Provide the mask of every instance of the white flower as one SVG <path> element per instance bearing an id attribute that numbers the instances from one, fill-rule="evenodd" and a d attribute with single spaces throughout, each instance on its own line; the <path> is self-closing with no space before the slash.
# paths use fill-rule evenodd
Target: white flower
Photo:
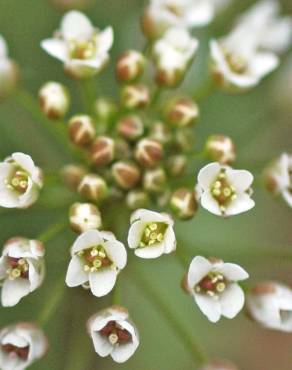
<path id="1" fill-rule="evenodd" d="M 265 170 L 264 174 L 266 185 L 269 191 L 270 191 L 276 195 L 281 195 L 288 205 L 292 208 L 292 177 L 291 173 L 292 169 L 292 156 L 287 154 L 288 153 L 283 153 L 280 157 Z"/>
<path id="2" fill-rule="evenodd" d="M 216 215 L 223 216 L 231 216 L 245 212 L 253 208 L 255 203 L 251 198 L 251 187 L 253 180 L 253 176 L 249 171 L 243 170 L 235 170 L 230 167 L 215 162 L 207 165 L 201 169 L 198 175 L 198 184 L 196 188 L 197 193 L 200 197 L 201 205 L 210 212 Z"/>
<path id="3" fill-rule="evenodd" d="M 234 318 L 240 311 L 243 307 L 244 303 L 244 294 L 242 289 L 237 283 L 237 281 L 245 280 L 249 277 L 248 273 L 238 265 L 231 263 L 224 263 L 222 260 L 214 259 L 209 260 L 201 256 L 197 256 L 192 261 L 189 268 L 187 276 L 187 288 L 202 312 L 212 322 L 217 322 L 223 316 L 230 319 Z"/>
<path id="4" fill-rule="evenodd" d="M 14 153 L 3 162 L 0 163 L 0 206 L 8 208 L 26 208 L 32 205 L 38 199 L 39 192 L 43 185 L 42 177 L 42 173 L 40 169 L 36 167 L 31 157 L 28 155 L 21 153 Z"/>
<path id="5" fill-rule="evenodd" d="M 64 63 L 65 70 L 71 75 L 76 78 L 84 78 L 93 76 L 103 68 L 109 59 L 108 53 L 113 43 L 113 31 L 111 27 L 106 28 L 104 31 L 100 31 L 93 27 L 90 21 L 83 13 L 76 11 L 67 12 L 61 22 L 61 27 L 56 37 L 42 41 L 41 45 L 44 50 L 54 57 L 60 60 Z"/>
<path id="6" fill-rule="evenodd" d="M 2 255 L 0 258 L 0 281 L 2 288 L 1 302 L 3 306 L 14 306 L 25 296 L 37 289 L 43 282 L 45 271 L 44 256 L 45 252 L 43 244 L 39 241 L 35 240 L 29 240 L 25 238 L 16 237 L 9 240 L 5 243 Z"/>
<path id="7" fill-rule="evenodd" d="M 66 278 L 66 284 L 70 287 L 75 287 L 81 285 L 88 286 L 88 282 L 91 291 L 95 296 L 100 297 L 106 295 L 113 289 L 119 272 L 126 266 L 127 260 L 127 253 L 123 244 L 117 240 L 113 234 L 109 232 L 94 230 L 88 230 L 78 237 L 72 247 L 71 252 L 72 258 L 69 265 Z"/>
<path id="8" fill-rule="evenodd" d="M 50 119 L 59 119 L 64 117 L 67 112 L 69 108 L 70 102 L 70 98 L 67 89 L 61 84 L 57 82 L 51 81 L 44 84 L 39 91 L 39 99 L 41 108 L 45 115 Z"/>
<path id="9" fill-rule="evenodd" d="M 11 325 L 0 330 L 0 368 L 3 370 L 24 370 L 37 360 L 44 356 L 47 350 L 48 346 L 47 340 L 42 330 L 32 323 L 19 323 L 17 324 Z"/>
<path id="10" fill-rule="evenodd" d="M 156 258 L 164 254 L 168 254 L 172 252 L 176 249 L 176 239 L 173 227 L 174 223 L 172 219 L 168 214 L 156 212 L 144 209 L 140 209 L 133 212 L 130 220 L 131 224 L 128 235 L 128 244 L 130 248 L 135 249 L 135 254 L 140 257 L 145 258 Z"/>
<path id="11" fill-rule="evenodd" d="M 247 297 L 247 308 L 251 317 L 263 326 L 267 328 L 274 329 L 286 332 L 292 332 L 292 290 L 285 285 L 274 282 L 269 282 L 265 283 L 260 283 L 250 291 Z"/>
<path id="12" fill-rule="evenodd" d="M 129 318 L 129 312 L 123 307 L 117 306 L 113 306 L 100 312 L 90 318 L 88 322 L 88 330 L 93 342 L 95 350 L 99 356 L 104 357 L 110 355 L 115 362 L 122 363 L 128 360 L 135 352 L 139 344 L 139 335 L 136 327 Z"/>
<path id="13" fill-rule="evenodd" d="M 8 57 L 8 50 L 6 42 L 0 34 L 0 101 L 8 96 L 14 89 L 18 80 L 18 68 L 15 62 Z"/>
<path id="14" fill-rule="evenodd" d="M 179 82 L 184 75 L 190 62 L 194 56 L 199 45 L 199 41 L 191 36 L 188 31 L 182 28 L 170 28 L 163 36 L 162 38 L 156 41 L 153 47 L 153 56 L 158 70 L 157 77 L 158 82 L 162 82 L 166 79 L 172 81 L 167 85 L 173 85 Z"/>

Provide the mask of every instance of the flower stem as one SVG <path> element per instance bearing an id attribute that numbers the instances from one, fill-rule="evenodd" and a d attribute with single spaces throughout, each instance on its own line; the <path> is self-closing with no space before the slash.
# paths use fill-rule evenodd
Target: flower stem
<path id="1" fill-rule="evenodd" d="M 62 231 L 67 225 L 67 220 L 63 220 L 65 219 L 63 217 L 61 220 L 56 223 L 55 223 L 37 237 L 37 241 L 38 240 L 42 242 L 45 243 L 52 239 Z"/>
<path id="2" fill-rule="evenodd" d="M 201 85 L 195 93 L 193 97 L 196 102 L 200 102 L 204 100 L 210 96 L 214 91 L 215 90 L 215 86 L 211 76 L 208 76 L 207 80 Z"/>
<path id="3" fill-rule="evenodd" d="M 84 106 L 84 108 L 88 114 L 92 114 L 93 112 L 93 105 L 96 94 L 93 83 L 95 81 L 91 80 L 82 80 L 80 81 L 79 82 L 81 99 Z"/>
<path id="4" fill-rule="evenodd" d="M 172 311 L 170 305 L 163 300 L 161 295 L 156 291 L 152 284 L 148 283 L 141 275 L 137 273 L 133 281 L 137 283 L 140 287 L 147 294 L 145 294 L 157 307 L 161 313 L 164 318 L 166 318 L 172 328 L 180 337 L 191 354 L 195 359 L 198 364 L 202 364 L 206 362 L 208 358 L 204 350 L 195 340 L 189 333 L 186 329 L 178 319 L 178 315 Z"/>
<path id="5" fill-rule="evenodd" d="M 112 304 L 115 305 L 120 305 L 121 303 L 121 294 L 120 287 L 117 282 L 114 289 L 112 293 Z"/>

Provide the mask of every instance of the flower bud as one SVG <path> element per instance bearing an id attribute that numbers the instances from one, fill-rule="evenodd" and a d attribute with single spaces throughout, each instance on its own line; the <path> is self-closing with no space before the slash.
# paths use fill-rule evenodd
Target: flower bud
<path id="1" fill-rule="evenodd" d="M 117 125 L 117 129 L 119 134 L 123 137 L 128 140 L 133 141 L 137 139 L 143 135 L 144 131 L 144 126 L 142 121 L 140 117 L 136 115 L 129 115 L 120 119 Z"/>
<path id="2" fill-rule="evenodd" d="M 83 178 L 78 187 L 78 191 L 81 195 L 90 200 L 94 201 L 98 201 L 102 200 L 106 197 L 108 190 L 107 185 L 103 178 L 97 175 L 93 174 L 88 174 L 83 177 Z"/>
<path id="3" fill-rule="evenodd" d="M 161 36 L 165 31 L 167 27 L 165 26 L 163 22 L 159 22 L 155 21 L 155 20 L 152 13 L 149 8 L 146 8 L 142 17 L 141 18 L 141 28 L 144 35 L 144 36 L 150 40 L 153 40 Z"/>
<path id="4" fill-rule="evenodd" d="M 48 118 L 53 120 L 63 118 L 67 112 L 69 108 L 70 102 L 70 98 L 66 88 L 62 84 L 55 82 L 48 82 L 43 85 L 39 91 L 39 100 L 41 109 Z"/>
<path id="5" fill-rule="evenodd" d="M 148 206 L 149 202 L 150 201 L 149 196 L 145 191 L 139 189 L 135 189 L 130 191 L 129 191 L 126 197 L 126 203 L 129 208 L 129 209 L 133 210 L 141 208 L 144 208 Z"/>
<path id="6" fill-rule="evenodd" d="M 171 141 L 172 137 L 172 133 L 168 126 L 162 122 L 160 121 L 158 121 L 151 125 L 149 136 L 150 138 L 155 140 L 163 144 L 169 143 Z"/>
<path id="7" fill-rule="evenodd" d="M 116 115 L 118 110 L 116 104 L 111 100 L 107 98 L 102 98 L 97 99 L 94 104 L 94 110 L 97 117 L 97 118 L 103 122 L 107 122 L 114 118 Z"/>
<path id="8" fill-rule="evenodd" d="M 131 82 L 137 79 L 141 76 L 144 71 L 145 64 L 145 60 L 144 55 L 134 50 L 130 50 L 122 54 L 119 58 L 117 62 L 116 69 L 116 75 L 118 80 L 122 82 Z"/>
<path id="9" fill-rule="evenodd" d="M 124 161 L 120 161 L 115 163 L 112 167 L 112 174 L 115 181 L 121 188 L 126 189 L 130 189 L 134 187 L 138 184 L 139 181 L 141 176 L 141 172 L 139 168 L 136 164 L 129 162 Z"/>
<path id="10" fill-rule="evenodd" d="M 198 206 L 197 202 L 195 198 L 194 192 L 186 188 L 178 188 L 172 195 L 170 201 L 170 205 L 175 214 L 181 219 L 185 220 L 190 219 L 194 216 L 197 210 Z"/>
<path id="11" fill-rule="evenodd" d="M 2 58 L 1 60 L 0 73 L 0 103 L 3 99 L 4 100 L 10 96 L 15 90 L 19 81 L 20 73 L 19 68 L 16 62 L 13 60 L 6 58 Z"/>
<path id="12" fill-rule="evenodd" d="M 90 203 L 74 203 L 71 207 L 69 213 L 69 219 L 72 230 L 78 233 L 82 233 L 88 230 L 93 229 L 99 229 L 102 225 L 101 215 L 99 209 L 94 205 Z"/>
<path id="13" fill-rule="evenodd" d="M 208 138 L 206 144 L 205 149 L 208 156 L 211 160 L 218 162 L 222 164 L 231 164 L 235 161 L 236 157 L 236 151 L 235 146 L 231 138 L 227 136 L 217 134 L 219 135 L 213 135 Z"/>
<path id="14" fill-rule="evenodd" d="M 90 150 L 91 156 L 91 160 L 97 167 L 104 166 L 108 164 L 113 161 L 115 152 L 115 144 L 113 139 L 109 137 L 103 136 L 98 136 L 92 145 Z"/>
<path id="15" fill-rule="evenodd" d="M 202 367 L 201 366 L 199 370 L 238 370 L 238 367 L 228 361 L 224 360 L 216 360 L 206 364 Z"/>
<path id="16" fill-rule="evenodd" d="M 177 99 L 168 106 L 165 113 L 166 118 L 168 122 L 177 127 L 183 127 L 188 126 L 195 123 L 199 116 L 199 108 L 197 104 L 192 100 L 188 98 L 181 98 Z"/>
<path id="17" fill-rule="evenodd" d="M 64 182 L 71 190 L 77 190 L 78 187 L 82 179 L 85 175 L 87 170 L 83 167 L 78 165 L 72 164 L 68 164 L 63 167 L 61 171 L 61 175 Z"/>
<path id="18" fill-rule="evenodd" d="M 127 85 L 122 89 L 121 96 L 121 102 L 123 106 L 127 109 L 133 109 L 144 108 L 149 104 L 150 100 L 150 94 L 149 90 L 146 86 L 142 85 Z"/>
<path id="19" fill-rule="evenodd" d="M 163 156 L 163 148 L 161 144 L 157 141 L 151 139 L 145 138 L 141 140 L 140 140 L 137 144 L 135 152 L 135 156 L 137 160 L 142 166 L 147 167 L 154 167 L 162 160 Z"/>
<path id="20" fill-rule="evenodd" d="M 185 74 L 185 70 L 175 69 L 158 68 L 155 78 L 156 83 L 160 86 L 163 87 L 170 88 L 174 88 L 178 86 L 182 81 L 183 78 Z"/>
<path id="21" fill-rule="evenodd" d="M 154 169 L 150 169 L 145 171 L 143 178 L 143 186 L 146 191 L 150 192 L 159 193 L 165 190 L 165 186 L 167 178 L 165 172 L 163 168 L 156 168 Z"/>
<path id="22" fill-rule="evenodd" d="M 193 130 L 191 128 L 185 127 L 186 128 L 182 128 L 176 132 L 175 140 L 177 147 L 185 153 L 189 152 L 194 150 L 195 143 L 195 139 Z"/>
<path id="23" fill-rule="evenodd" d="M 174 177 L 180 176 L 184 174 L 187 166 L 187 157 L 184 155 L 172 155 L 174 156 L 170 156 L 167 162 L 167 169 L 170 175 Z"/>
<path id="24" fill-rule="evenodd" d="M 75 145 L 80 146 L 86 146 L 90 144 L 93 140 L 96 134 L 96 130 L 95 129 L 94 124 L 90 116 L 84 115 L 77 115 L 73 117 L 72 117 L 69 122 L 69 136 L 71 140 Z"/>

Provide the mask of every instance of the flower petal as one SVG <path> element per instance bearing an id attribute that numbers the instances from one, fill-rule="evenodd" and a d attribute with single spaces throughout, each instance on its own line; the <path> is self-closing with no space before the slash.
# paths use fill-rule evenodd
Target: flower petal
<path id="1" fill-rule="evenodd" d="M 95 296 L 100 297 L 104 296 L 110 292 L 113 288 L 116 282 L 117 276 L 117 272 L 114 270 L 107 268 L 106 268 L 97 272 L 93 272 L 89 273 L 89 278 L 90 288 L 92 292 Z"/>
<path id="2" fill-rule="evenodd" d="M 230 281 L 238 281 L 247 279 L 249 276 L 249 275 L 243 268 L 236 264 L 230 263 L 224 263 L 217 271 L 223 274 L 226 279 Z"/>
<path id="3" fill-rule="evenodd" d="M 226 216 L 231 216 L 239 214 L 247 211 L 251 209 L 255 206 L 255 202 L 254 201 L 248 194 L 244 193 L 240 194 L 238 194 L 236 199 L 230 202 L 230 203 L 226 208 Z"/>
<path id="4" fill-rule="evenodd" d="M 1 297 L 2 301 L 2 305 L 6 307 L 10 307 L 15 305 L 25 296 L 29 294 L 30 290 L 30 284 L 28 280 L 26 279 L 18 278 L 14 280 L 12 280 L 6 279 L 3 284 L 2 289 L 2 293 Z"/>
<path id="5" fill-rule="evenodd" d="M 212 265 L 210 261 L 204 257 L 200 256 L 195 256 L 197 257 L 194 257 L 189 267 L 187 279 L 189 288 L 191 289 L 201 281 L 212 269 Z"/>
<path id="6" fill-rule="evenodd" d="M 128 244 L 131 249 L 134 249 L 138 247 L 141 241 L 142 236 L 146 226 L 148 224 L 141 220 L 137 220 L 131 224 L 128 235 Z"/>
<path id="7" fill-rule="evenodd" d="M 87 230 L 78 237 L 74 243 L 71 250 L 72 256 L 79 251 L 98 245 L 102 245 L 103 244 L 103 240 L 101 235 L 99 231 L 97 230 Z"/>
<path id="8" fill-rule="evenodd" d="M 206 190 L 201 196 L 200 200 L 201 202 L 202 207 L 204 208 L 213 214 L 220 216 L 222 215 L 218 202 L 215 200 L 209 190 Z"/>
<path id="9" fill-rule="evenodd" d="M 221 169 L 221 165 L 219 163 L 215 162 L 207 165 L 200 170 L 198 176 L 198 184 L 205 190 L 209 189 L 210 186 L 215 179 L 216 177 L 219 173 Z"/>
<path id="10" fill-rule="evenodd" d="M 158 244 L 154 244 L 148 247 L 136 248 L 135 251 L 135 255 L 142 258 L 149 259 L 157 258 L 161 256 L 164 252 L 164 243 L 160 243 Z"/>
<path id="11" fill-rule="evenodd" d="M 119 269 L 123 269 L 126 265 L 127 261 L 127 253 L 126 249 L 122 243 L 116 240 L 111 240 L 109 241 L 104 243 L 103 245 L 108 256 L 114 263 Z"/>
<path id="12" fill-rule="evenodd" d="M 104 357 L 108 356 L 113 350 L 113 347 L 109 341 L 106 337 L 102 336 L 97 332 L 91 332 L 91 336 L 93 341 L 94 347 L 96 352 L 99 356 Z"/>
<path id="13" fill-rule="evenodd" d="M 215 322 L 219 321 L 219 320 L 221 316 L 221 306 L 219 302 L 213 298 L 205 295 L 203 294 L 194 294 L 194 297 L 197 304 L 202 312 L 210 321 L 215 323 Z"/>
<path id="14" fill-rule="evenodd" d="M 73 256 L 69 264 L 66 277 L 66 282 L 67 286 L 71 287 L 75 287 L 80 285 L 83 284 L 88 281 L 88 274 L 84 271 L 82 262 L 81 261 L 79 257 L 75 256 Z"/>
<path id="15" fill-rule="evenodd" d="M 61 32 L 63 37 L 67 40 L 81 40 L 90 38 L 94 32 L 94 28 L 91 23 L 89 19 L 82 13 L 74 10 L 66 13 L 62 20 L 61 27 Z"/>
<path id="16" fill-rule="evenodd" d="M 221 305 L 222 315 L 230 319 L 234 318 L 241 310 L 243 308 L 244 304 L 245 297 L 243 291 L 239 285 L 235 283 L 233 283 L 228 285 L 225 291 L 221 294 L 219 299 Z"/>
<path id="17" fill-rule="evenodd" d="M 107 53 L 112 46 L 113 45 L 114 37 L 113 28 L 111 27 L 107 27 L 107 28 L 99 33 L 97 39 L 97 54 L 107 54 Z"/>
<path id="18" fill-rule="evenodd" d="M 226 172 L 226 176 L 231 185 L 234 186 L 237 192 L 244 192 L 250 188 L 252 184 L 254 178 L 252 174 L 249 171 L 245 170 L 241 170 L 227 169 Z"/>

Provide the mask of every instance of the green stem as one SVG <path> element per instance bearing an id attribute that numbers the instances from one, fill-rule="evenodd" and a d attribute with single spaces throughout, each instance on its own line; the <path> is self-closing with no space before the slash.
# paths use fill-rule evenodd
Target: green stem
<path id="1" fill-rule="evenodd" d="M 214 91 L 215 90 L 215 86 L 211 76 L 208 76 L 207 80 L 201 85 L 195 93 L 193 97 L 196 102 L 200 102 L 204 100 L 210 96 Z"/>
<path id="2" fill-rule="evenodd" d="M 178 319 L 178 315 L 171 310 L 170 304 L 166 303 L 163 299 L 161 295 L 153 288 L 153 285 L 148 283 L 145 279 L 141 277 L 141 274 L 135 273 L 135 279 L 132 281 L 136 282 L 140 289 L 141 289 L 146 293 L 145 296 L 152 302 L 156 305 L 160 312 L 163 317 L 166 318 L 173 330 L 178 334 L 185 345 L 188 349 L 191 355 L 195 357 L 195 359 L 198 364 L 202 364 L 206 362 L 208 358 L 204 350 L 194 339 Z"/>
<path id="3" fill-rule="evenodd" d="M 154 91 L 152 96 L 151 105 L 150 105 L 151 107 L 156 106 L 162 93 L 163 93 L 163 89 L 160 87 L 156 87 L 155 91 Z"/>
<path id="4" fill-rule="evenodd" d="M 93 83 L 95 81 L 91 80 L 83 80 L 79 81 L 79 82 L 81 98 L 84 106 L 85 111 L 89 114 L 93 114 L 93 105 L 96 94 Z"/>
<path id="5" fill-rule="evenodd" d="M 121 303 L 121 294 L 120 287 L 117 281 L 114 289 L 112 293 L 112 304 L 115 305 L 120 305 Z"/>
<path id="6" fill-rule="evenodd" d="M 38 240 L 42 242 L 45 243 L 52 239 L 62 231 L 67 225 L 67 220 L 64 220 L 62 217 L 61 221 L 59 221 L 56 223 L 50 226 L 50 227 L 37 237 L 37 241 Z"/>

